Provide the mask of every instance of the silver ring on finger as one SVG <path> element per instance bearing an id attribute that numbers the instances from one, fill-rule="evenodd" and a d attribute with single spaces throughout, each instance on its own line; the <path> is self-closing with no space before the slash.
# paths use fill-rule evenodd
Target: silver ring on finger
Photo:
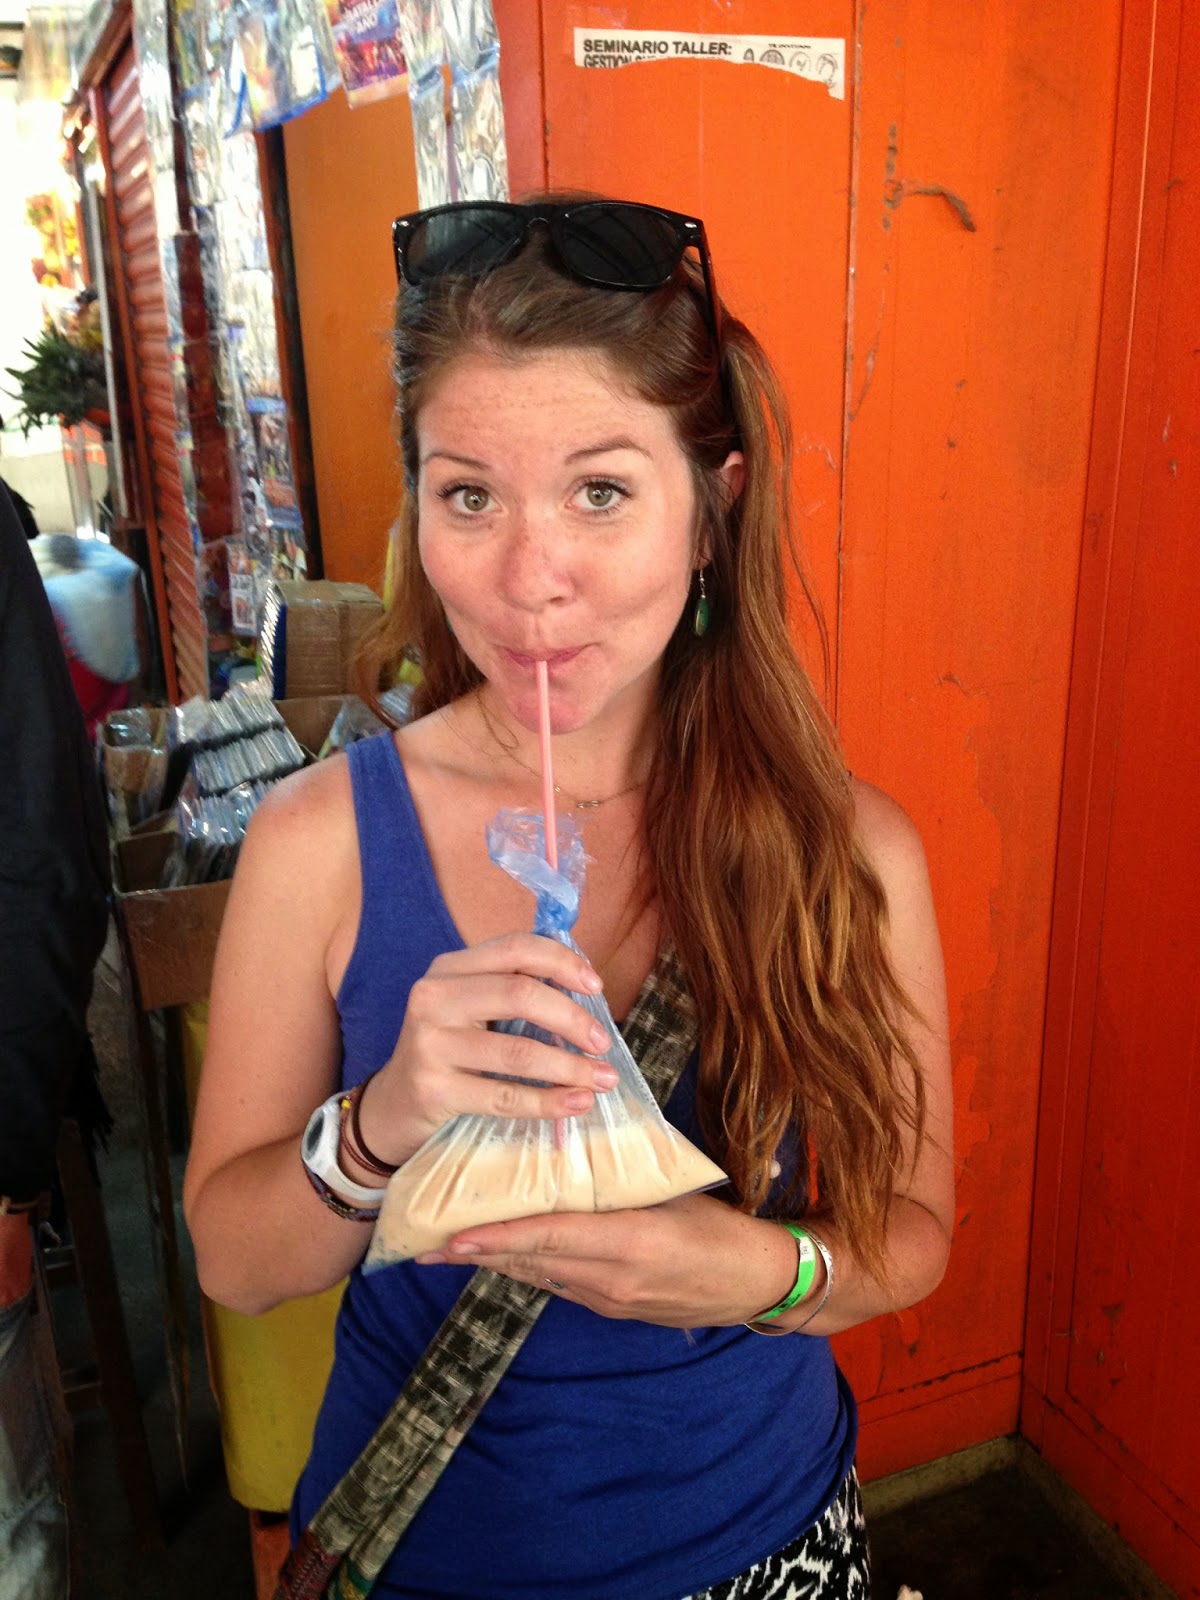
<path id="1" fill-rule="evenodd" d="M 543 1281 L 547 1286 L 556 1291 L 563 1291 L 567 1287 L 565 1283 L 546 1276 Z"/>

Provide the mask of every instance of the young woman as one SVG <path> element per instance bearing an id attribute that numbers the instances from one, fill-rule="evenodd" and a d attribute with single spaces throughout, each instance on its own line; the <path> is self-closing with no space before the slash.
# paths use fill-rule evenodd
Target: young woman
<path id="1" fill-rule="evenodd" d="M 553 1297 L 413 1521 L 374 1592 L 386 1596 L 677 1600 L 684 1596 L 865 1596 L 868 1564 L 853 1464 L 856 1414 L 826 1336 L 925 1297 L 942 1278 L 952 1219 L 951 1097 L 941 954 L 920 840 L 897 804 L 845 771 L 832 730 L 789 642 L 784 583 L 789 438 L 784 410 L 761 347 L 719 303 L 698 221 L 625 203 L 550 196 L 535 205 L 448 207 L 398 222 L 396 373 L 407 489 L 396 596 L 371 663 L 372 682 L 413 643 L 425 668 L 414 722 L 287 781 L 260 810 L 246 839 L 223 930 L 185 1200 L 204 1289 L 250 1314 L 349 1277 L 333 1371 L 293 1514 L 301 1527 L 361 1451 L 477 1266 L 551 1291 Z M 699 1043 L 665 1109 L 731 1176 L 729 1188 L 644 1210 L 529 1218 L 467 1230 L 438 1255 L 363 1276 L 362 1196 L 454 1115 L 577 1116 L 612 1084 L 591 1019 L 567 993 L 603 990 L 618 1022 L 629 1017 L 666 948 L 674 951 L 699 1017 Z M 588 961 L 530 932 L 532 901 L 487 860 L 484 827 L 503 805 L 539 805 L 535 664 L 547 662 L 557 775 L 564 807 L 576 807 L 591 861 L 575 936 Z M 353 1087 L 357 1122 L 318 1175 L 304 1169 L 300 1138 L 321 1101 Z M 519 1015 L 584 1053 L 493 1032 L 488 1023 Z"/>

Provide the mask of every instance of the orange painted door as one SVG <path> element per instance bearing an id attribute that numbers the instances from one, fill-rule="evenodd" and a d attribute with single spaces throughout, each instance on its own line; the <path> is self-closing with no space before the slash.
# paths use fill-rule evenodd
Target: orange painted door
<path id="1" fill-rule="evenodd" d="M 1180 1595 L 1200 1596 L 1200 1243 L 1195 1218 L 1200 1179 L 1200 832 L 1197 825 L 1200 575 L 1197 510 L 1200 475 L 1200 308 L 1194 259 L 1200 235 L 1200 10 L 1183 0 L 1127 12 L 1110 254 L 1066 765 L 1046 1052 L 1023 1430 Z"/>
<path id="2" fill-rule="evenodd" d="M 797 433 L 796 509 L 835 649 L 829 693 L 852 769 L 896 795 L 926 839 L 947 957 L 956 1081 L 959 1232 L 946 1283 L 925 1305 L 843 1335 L 836 1348 L 861 1403 L 863 1475 L 895 1470 L 1016 1429 L 1029 1255 L 1035 1136 L 1057 825 L 1112 159 L 1121 6 L 1106 0 L 1082 13 L 1062 0 L 965 7 L 882 1 L 696 0 L 628 0 L 619 8 L 570 0 L 496 0 L 513 187 L 576 185 L 692 211 L 708 223 L 719 286 L 763 339 L 787 386 Z M 656 60 L 609 71 L 575 66 L 574 30 L 616 27 L 831 37 L 846 42 L 847 94 L 736 57 Z"/>
<path id="3" fill-rule="evenodd" d="M 381 592 L 389 529 L 399 511 L 402 489 L 399 453 L 392 428 L 393 397 L 389 345 L 395 286 L 389 227 L 394 217 L 417 208 L 416 177 L 408 99 L 403 95 L 352 109 L 340 92 L 283 127 L 289 207 L 325 577 L 333 580 L 363 582 Z"/>

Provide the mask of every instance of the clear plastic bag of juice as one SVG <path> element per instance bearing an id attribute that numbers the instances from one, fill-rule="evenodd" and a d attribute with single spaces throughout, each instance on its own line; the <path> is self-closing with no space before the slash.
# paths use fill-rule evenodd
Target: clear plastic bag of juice
<path id="1" fill-rule="evenodd" d="M 561 1211 L 593 1212 L 644 1207 L 728 1181 L 720 1168 L 666 1121 L 618 1030 L 603 996 L 571 994 L 600 1023 L 613 1041 L 604 1058 L 619 1073 L 616 1087 L 597 1095 L 589 1112 L 565 1119 L 514 1119 L 477 1115 L 458 1116 L 443 1126 L 391 1177 L 365 1262 L 366 1270 L 443 1248 L 455 1234 L 475 1225 Z M 578 950 L 570 934 L 577 917 L 586 859 L 576 823 L 568 816 L 558 822 L 559 869 L 552 869 L 544 858 L 541 813 L 505 809 L 488 826 L 488 849 L 493 861 L 536 895 L 535 931 Z M 520 1019 L 496 1022 L 496 1028 L 572 1049 L 560 1039 Z"/>

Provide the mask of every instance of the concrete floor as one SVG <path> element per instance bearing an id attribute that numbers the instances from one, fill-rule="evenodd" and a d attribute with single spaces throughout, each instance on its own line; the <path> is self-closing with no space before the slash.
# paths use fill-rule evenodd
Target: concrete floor
<path id="1" fill-rule="evenodd" d="M 189 1289 L 192 1392 L 183 1468 L 175 1439 L 154 1263 L 126 1051 L 125 1021 L 111 952 L 99 969 L 92 1024 L 105 1092 L 119 1122 L 101 1173 L 128 1331 L 164 1515 L 166 1546 L 158 1551 L 138 1550 L 118 1476 L 111 1432 L 102 1410 L 76 1417 L 76 1515 L 82 1551 L 84 1600 L 255 1600 L 247 1515 L 226 1489 L 215 1407 L 207 1384 L 196 1293 Z M 1031 1471 L 1027 1452 L 1004 1442 L 941 1474 L 941 1482 L 976 1474 L 971 1481 L 929 1493 L 939 1474 L 926 1472 L 866 1487 L 876 1600 L 894 1600 L 903 1584 L 930 1600 L 1170 1600 L 1168 1594 L 1060 1488 L 1045 1470 Z M 88 1331 L 79 1291 L 66 1287 L 54 1295 L 55 1320 L 68 1364 L 87 1356 Z"/>
<path id="2" fill-rule="evenodd" d="M 1012 1442 L 1013 1461 L 955 1488 L 925 1496 L 912 1505 L 871 1517 L 871 1487 L 866 1492 L 876 1600 L 891 1600 L 904 1582 L 930 1600 L 1149 1600 L 1167 1597 L 1166 1592 L 1106 1530 L 1090 1531 L 1064 1516 L 1057 1503 L 1061 1490 L 1051 1498 L 1032 1474 L 1022 1449 Z"/>

